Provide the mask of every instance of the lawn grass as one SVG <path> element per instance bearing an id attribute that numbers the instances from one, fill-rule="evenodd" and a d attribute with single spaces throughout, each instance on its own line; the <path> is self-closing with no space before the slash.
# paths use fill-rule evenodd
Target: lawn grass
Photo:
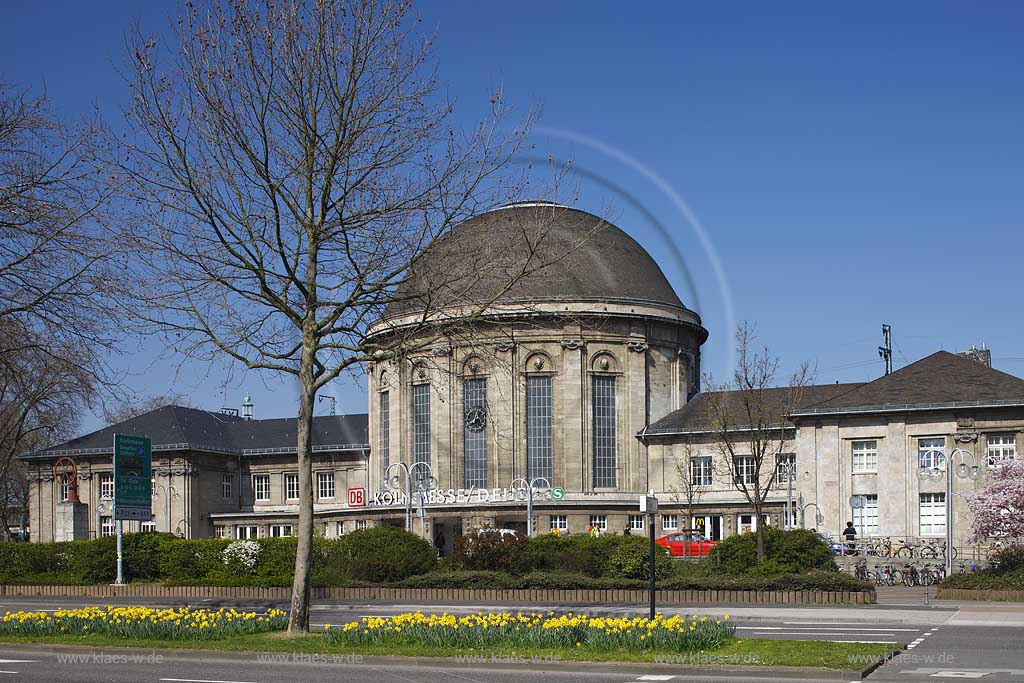
<path id="1" fill-rule="evenodd" d="M 555 661 L 570 661 L 667 663 L 680 666 L 780 666 L 840 669 L 860 669 L 867 665 L 869 657 L 881 657 L 899 647 L 895 644 L 859 643 L 757 639 L 734 639 L 721 648 L 695 653 L 612 651 L 590 651 L 578 649 L 519 649 L 507 652 L 497 650 L 477 651 L 424 646 L 364 646 L 356 647 L 327 644 L 320 633 L 293 637 L 278 632 L 227 637 L 221 640 L 201 641 L 181 641 L 146 639 L 127 640 L 103 635 L 86 635 L 21 636 L 9 634 L 0 636 L 0 643 L 35 643 L 95 647 L 127 647 L 145 649 L 169 649 L 316 654 L 356 654 L 368 656 L 430 657 L 479 656 L 483 662 L 488 658 L 503 659 L 516 658 Z"/>

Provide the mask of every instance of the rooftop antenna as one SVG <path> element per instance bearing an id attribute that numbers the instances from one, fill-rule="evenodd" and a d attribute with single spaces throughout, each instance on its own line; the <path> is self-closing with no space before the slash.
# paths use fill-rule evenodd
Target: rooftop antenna
<path id="1" fill-rule="evenodd" d="M 318 402 L 322 402 L 325 400 L 330 400 L 330 415 L 336 415 L 336 397 L 332 396 L 320 395 L 322 396 L 318 396 Z"/>
<path id="2" fill-rule="evenodd" d="M 884 360 L 885 366 L 885 375 L 892 373 L 892 341 L 891 326 L 888 324 L 883 324 L 882 327 L 884 346 L 878 347 L 879 356 Z"/>

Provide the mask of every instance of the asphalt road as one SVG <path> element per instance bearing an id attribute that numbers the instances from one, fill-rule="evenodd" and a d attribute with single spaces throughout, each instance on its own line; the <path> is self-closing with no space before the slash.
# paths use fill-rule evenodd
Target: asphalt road
<path id="1" fill-rule="evenodd" d="M 357 683 L 453 683 L 466 682 L 529 683 L 548 680 L 556 683 L 668 681 L 678 683 L 693 681 L 812 680 L 808 676 L 761 669 L 754 673 L 715 674 L 713 670 L 687 671 L 677 666 L 630 664 L 589 665 L 513 659 L 403 662 L 353 656 L 270 655 L 71 648 L 0 644 L 0 683 L 5 680 L 185 683 L 263 683 L 335 680 Z M 948 681 L 968 679 L 1024 683 L 1024 606 L 981 604 L 938 608 L 859 607 L 821 607 L 799 608 L 746 606 L 664 609 L 666 614 L 678 612 L 708 614 L 731 613 L 742 637 L 899 643 L 908 647 L 904 654 L 875 671 L 867 680 L 892 683 Z M 364 616 L 396 614 L 414 609 L 460 613 L 488 609 L 518 609 L 506 606 L 451 605 L 447 606 L 322 603 L 313 606 L 313 625 L 346 623 Z M 85 598 L 5 598 L 0 601 L 0 612 L 22 609 L 47 610 L 99 602 L 169 606 L 166 600 L 100 600 Z M 209 607 L 229 606 L 259 610 L 284 606 L 279 602 L 232 600 L 196 600 L 192 603 Z M 580 606 L 574 610 L 605 614 L 642 614 L 639 608 Z"/>

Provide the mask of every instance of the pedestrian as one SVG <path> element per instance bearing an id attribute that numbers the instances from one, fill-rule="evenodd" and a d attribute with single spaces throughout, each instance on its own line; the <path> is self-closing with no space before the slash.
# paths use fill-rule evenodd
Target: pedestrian
<path id="1" fill-rule="evenodd" d="M 846 528 L 843 532 L 843 536 L 845 537 L 847 545 L 851 554 L 853 554 L 856 547 L 856 542 L 857 532 L 852 521 L 848 521 Z"/>

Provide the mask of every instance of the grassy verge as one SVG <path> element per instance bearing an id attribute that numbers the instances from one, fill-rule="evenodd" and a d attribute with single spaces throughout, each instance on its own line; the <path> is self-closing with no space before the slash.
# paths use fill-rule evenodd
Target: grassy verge
<path id="1" fill-rule="evenodd" d="M 289 638 L 280 633 L 266 633 L 231 637 L 213 641 L 179 641 L 148 639 L 126 640 L 108 636 L 94 635 L 27 636 L 7 635 L 0 636 L 0 643 L 35 643 L 97 647 L 127 647 L 147 649 L 178 649 L 247 652 L 350 654 L 373 656 L 445 657 L 473 655 L 483 662 L 489 658 L 502 659 L 516 658 L 550 661 L 596 661 L 657 662 L 685 666 L 784 666 L 841 669 L 858 669 L 867 666 L 869 658 L 886 654 L 896 648 L 895 644 L 849 643 L 755 639 L 734 639 L 721 648 L 696 653 L 602 651 L 582 651 L 578 649 L 519 649 L 513 652 L 456 650 L 428 646 L 348 647 L 328 644 L 319 634 Z"/>

